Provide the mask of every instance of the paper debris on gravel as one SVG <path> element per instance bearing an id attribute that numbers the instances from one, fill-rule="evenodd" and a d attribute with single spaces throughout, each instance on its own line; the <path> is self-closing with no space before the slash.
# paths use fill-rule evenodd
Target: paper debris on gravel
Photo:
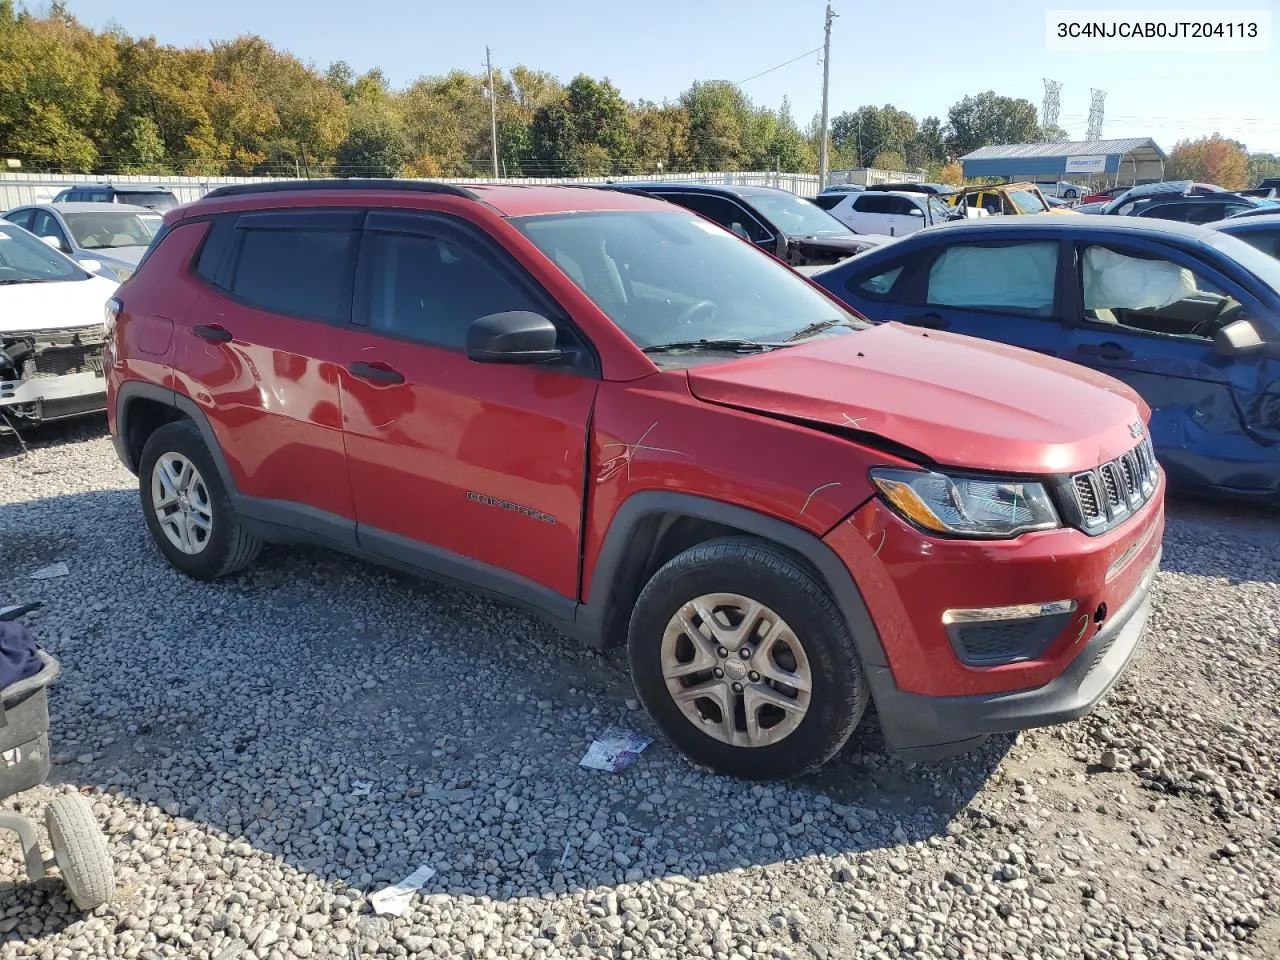
<path id="1" fill-rule="evenodd" d="M 373 782 L 369 780 L 351 780 L 351 795 L 354 797 L 367 797 L 373 788 Z"/>
<path id="2" fill-rule="evenodd" d="M 60 562 L 47 566 L 37 570 L 30 575 L 30 579 L 41 580 L 52 579 L 69 575 L 70 571 L 66 563 Z"/>
<path id="3" fill-rule="evenodd" d="M 602 770 L 615 773 L 624 770 L 634 762 L 642 751 L 651 743 L 652 739 L 620 727 L 611 726 L 599 734 L 590 746 L 578 765 L 586 768 Z"/>
<path id="4" fill-rule="evenodd" d="M 369 901 L 376 914 L 401 916 L 408 907 L 415 893 L 434 876 L 435 872 L 433 868 L 423 865 L 406 878 L 391 886 L 375 892 L 369 896 Z"/>

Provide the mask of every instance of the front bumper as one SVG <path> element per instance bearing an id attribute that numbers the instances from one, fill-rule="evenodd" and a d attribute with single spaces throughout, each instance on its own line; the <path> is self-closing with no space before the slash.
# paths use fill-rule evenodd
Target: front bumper
<path id="1" fill-rule="evenodd" d="M 989 735 L 1072 721 L 1090 713 L 1124 673 L 1139 646 L 1150 611 L 1152 583 L 1160 561 L 1160 551 L 1145 572 L 1137 590 L 1079 652 L 1063 672 L 1043 686 L 1018 691 L 970 696 L 942 697 L 910 693 L 897 688 L 889 675 L 874 684 L 877 711 L 886 740 L 894 752 L 909 759 L 935 759 L 959 753 L 978 745 Z"/>
<path id="2" fill-rule="evenodd" d="M 103 375 L 90 371 L 59 376 L 37 377 L 25 380 L 0 380 L 0 410 L 5 411 L 5 418 L 0 418 L 0 430 L 8 427 L 7 419 L 15 426 L 30 425 L 104 410 L 106 405 L 106 382 Z"/>

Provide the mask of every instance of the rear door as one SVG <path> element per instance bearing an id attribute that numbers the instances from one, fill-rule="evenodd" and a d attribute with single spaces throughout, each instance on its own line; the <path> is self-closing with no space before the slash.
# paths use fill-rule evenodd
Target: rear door
<path id="1" fill-rule="evenodd" d="M 1214 348 L 1213 331 L 1236 318 L 1262 318 L 1264 327 L 1274 330 L 1277 317 L 1241 283 L 1183 249 L 1125 238 L 1119 243 L 1109 238 L 1073 243 L 1072 313 L 1077 322 L 1064 358 L 1100 370 L 1130 385 L 1152 407 L 1151 436 L 1156 450 L 1175 481 L 1195 486 L 1214 485 L 1254 492 L 1280 483 L 1280 410 L 1277 362 L 1264 354 L 1223 356 Z M 1257 464 L 1271 461 L 1270 481 Z"/>
<path id="2" fill-rule="evenodd" d="M 349 322 L 362 210 L 342 209 L 325 211 L 264 211 L 216 218 L 197 261 L 196 272 L 207 282 L 205 293 L 175 330 L 175 369 L 180 389 L 197 402 L 211 425 L 241 494 L 253 499 L 251 510 L 260 519 L 304 527 L 340 542 L 354 543 L 354 513 L 344 451 L 338 370 L 351 352 Z"/>
<path id="3" fill-rule="evenodd" d="M 995 241 L 937 244 L 905 283 L 899 299 L 884 310 L 883 318 L 926 328 L 944 330 L 1022 347 L 1050 356 L 1060 356 L 1068 344 L 1072 328 L 1063 316 L 1063 246 L 1057 238 L 1030 237 Z"/>

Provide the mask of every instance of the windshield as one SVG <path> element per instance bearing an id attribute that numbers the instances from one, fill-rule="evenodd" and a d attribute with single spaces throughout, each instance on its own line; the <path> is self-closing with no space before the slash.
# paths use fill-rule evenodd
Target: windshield
<path id="1" fill-rule="evenodd" d="M 1022 189 L 1010 191 L 1009 195 L 1020 210 L 1026 214 L 1034 214 L 1043 212 L 1048 208 L 1035 193 L 1029 190 Z"/>
<path id="2" fill-rule="evenodd" d="M 749 195 L 744 199 L 785 234 L 795 237 L 822 236 L 846 236 L 854 233 L 848 227 L 809 201 L 783 191 Z"/>
<path id="3" fill-rule="evenodd" d="M 162 218 L 160 214 L 140 214 L 127 211 L 116 212 L 64 213 L 63 216 L 78 246 L 85 249 L 107 249 L 111 248 L 148 245 L 161 226 Z"/>
<path id="4" fill-rule="evenodd" d="M 29 233 L 13 225 L 0 224 L 0 284 L 74 280 L 85 279 L 90 275 L 78 267 L 71 261 Z"/>
<path id="5" fill-rule="evenodd" d="M 172 194 L 166 191 L 149 192 L 121 190 L 117 192 L 118 201 L 134 205 L 147 207 L 156 210 L 165 211 L 177 206 L 176 200 Z"/>
<path id="6" fill-rule="evenodd" d="M 1235 261 L 1269 288 L 1274 296 L 1280 296 L 1280 260 L 1261 251 L 1237 237 L 1217 231 L 1212 231 L 1210 237 L 1205 240 L 1206 244 L 1216 249 Z"/>
<path id="7" fill-rule="evenodd" d="M 742 339 L 777 343 L 812 325 L 830 320 L 861 327 L 863 323 L 808 284 L 788 267 L 720 227 L 685 212 L 629 211 L 543 215 L 515 218 L 511 221 L 550 259 L 637 345 L 645 347 L 677 341 Z M 830 333 L 848 332 L 848 326 L 836 326 Z"/>
<path id="8" fill-rule="evenodd" d="M 933 220 L 937 222 L 947 221 L 955 211 L 944 202 L 934 196 L 930 195 L 928 199 L 929 206 Z"/>

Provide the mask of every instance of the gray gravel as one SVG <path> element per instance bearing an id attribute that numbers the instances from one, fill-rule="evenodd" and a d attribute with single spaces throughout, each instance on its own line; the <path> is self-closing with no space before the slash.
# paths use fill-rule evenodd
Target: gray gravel
<path id="1" fill-rule="evenodd" d="M 696 770 L 659 738 L 627 772 L 613 776 L 576 766 L 594 733 L 615 721 L 657 736 L 634 702 L 621 655 L 596 656 L 512 609 L 319 551 L 271 548 L 247 575 L 211 586 L 186 580 L 164 564 L 146 538 L 132 478 L 119 466 L 99 420 L 46 430 L 27 458 L 0 437 L 0 600 L 44 599 L 36 630 L 67 671 L 52 691 L 55 768 L 50 784 L 7 804 L 31 809 L 62 789 L 88 794 L 113 849 L 120 888 L 116 900 L 87 916 L 74 912 L 56 879 L 31 886 L 20 873 L 16 844 L 0 839 L 0 958 L 196 958 L 202 960 L 381 957 L 842 958 L 1269 958 L 1280 956 L 1280 522 L 1277 512 L 1174 503 L 1149 640 L 1134 669 L 1093 718 L 990 743 L 979 753 L 941 764 L 911 766 L 886 758 L 873 722 L 819 775 L 786 785 L 747 785 Z M 374 917 L 366 896 L 426 863 L 438 872 L 403 918 Z M 71 576 L 32 582 L 31 571 L 63 559 Z M 368 797 L 352 797 L 355 779 L 374 784 Z"/>

